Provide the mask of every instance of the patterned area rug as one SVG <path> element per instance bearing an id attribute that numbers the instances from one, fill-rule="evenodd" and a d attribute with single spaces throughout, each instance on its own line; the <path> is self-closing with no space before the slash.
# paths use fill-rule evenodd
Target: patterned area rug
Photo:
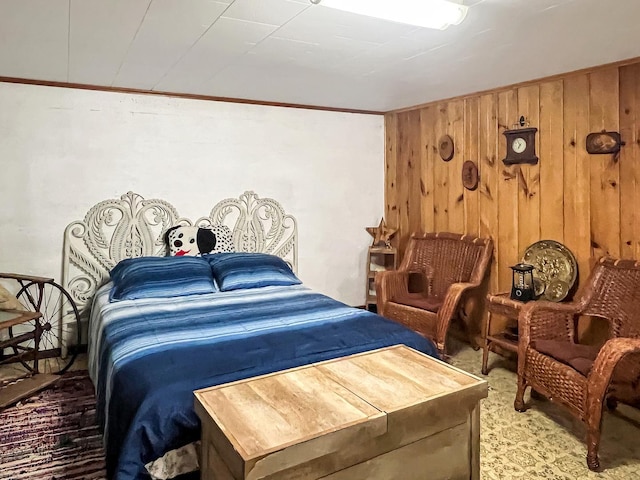
<path id="1" fill-rule="evenodd" d="M 95 398 L 93 388 L 86 371 L 76 371 L 67 373 L 52 387 L 0 413 L 0 480 L 100 479 L 105 478 L 104 465 L 104 453 L 102 448 L 101 437 L 95 422 Z"/>
<path id="2" fill-rule="evenodd" d="M 489 361 L 489 374 L 484 376 L 480 374 L 482 351 L 474 351 L 467 346 L 454 345 L 450 363 L 489 382 L 489 396 L 481 403 L 481 474 L 483 480 L 522 479 L 546 479 L 569 480 L 596 479 L 640 479 L 640 411 L 621 405 L 614 414 L 605 413 L 600 451 L 600 462 L 603 470 L 600 474 L 589 471 L 586 465 L 585 427 L 562 408 L 537 395 L 532 400 L 528 393 L 525 399 L 529 408 L 525 413 L 516 412 L 513 406 L 516 390 L 516 359 L 506 359 L 490 352 Z"/>

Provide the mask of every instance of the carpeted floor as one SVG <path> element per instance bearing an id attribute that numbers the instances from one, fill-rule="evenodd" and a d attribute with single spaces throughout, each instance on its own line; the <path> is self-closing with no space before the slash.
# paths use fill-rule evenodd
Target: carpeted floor
<path id="1" fill-rule="evenodd" d="M 0 480 L 50 480 L 54 479 L 85 480 L 100 479 L 104 478 L 104 454 L 100 435 L 95 422 L 95 399 L 93 387 L 85 370 L 66 373 L 54 386 L 0 413 Z"/>
<path id="2" fill-rule="evenodd" d="M 585 461 L 586 449 L 583 441 L 584 427 L 558 407 L 547 401 L 537 398 L 529 401 L 530 409 L 522 414 L 512 409 L 515 392 L 515 362 L 492 354 L 490 360 L 491 371 L 486 378 L 490 386 L 489 397 L 483 401 L 481 411 L 481 468 L 483 480 L 530 479 L 580 480 L 585 479 L 629 480 L 640 479 L 640 412 L 629 408 L 620 407 L 619 412 L 605 415 L 601 451 L 601 463 L 605 471 L 598 474 L 588 471 Z M 104 463 L 100 437 L 95 422 L 93 387 L 84 371 L 69 372 L 52 388 L 0 413 L 0 480 L 104 479 Z M 456 350 L 449 362 L 480 377 L 481 353 L 466 346 L 454 346 Z"/>
<path id="3" fill-rule="evenodd" d="M 516 358 L 506 359 L 490 352 L 489 374 L 484 376 L 480 374 L 482 351 L 475 351 L 467 346 L 453 345 L 454 350 L 450 363 L 489 382 L 489 396 L 481 402 L 481 471 L 483 480 L 530 479 L 579 480 L 585 479 L 630 480 L 640 480 L 640 411 L 621 405 L 614 414 L 605 413 L 600 451 L 600 461 L 603 470 L 600 474 L 589 471 L 586 465 L 586 446 L 584 439 L 586 431 L 583 425 L 560 407 L 537 395 L 532 400 L 527 393 L 528 410 L 523 413 L 516 412 L 513 406 L 516 390 Z"/>

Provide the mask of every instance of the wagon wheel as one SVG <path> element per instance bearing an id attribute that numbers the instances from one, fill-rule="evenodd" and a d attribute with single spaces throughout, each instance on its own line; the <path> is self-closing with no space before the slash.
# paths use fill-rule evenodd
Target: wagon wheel
<path id="1" fill-rule="evenodd" d="M 42 330 L 38 347 L 39 371 L 43 373 L 62 374 L 69 368 L 76 358 L 81 339 L 80 316 L 74 301 L 66 290 L 55 282 L 51 280 L 45 282 L 32 281 L 23 285 L 16 296 L 26 310 L 41 313 L 42 318 L 30 321 L 31 328 L 35 328 L 35 322 L 40 322 Z M 24 326 L 16 326 L 9 329 L 10 338 L 24 333 Z M 35 361 L 32 357 L 20 361 L 30 371 L 35 371 Z M 13 347 L 16 354 L 21 353 L 25 348 L 34 348 L 33 341 L 29 344 Z"/>

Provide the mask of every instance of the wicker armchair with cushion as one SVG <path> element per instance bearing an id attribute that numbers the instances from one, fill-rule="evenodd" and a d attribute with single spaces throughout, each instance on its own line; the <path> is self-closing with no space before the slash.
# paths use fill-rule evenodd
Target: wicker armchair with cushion
<path id="1" fill-rule="evenodd" d="M 433 340 L 440 352 L 444 354 L 446 334 L 452 319 L 457 314 L 464 295 L 482 283 L 493 253 L 493 239 L 449 233 L 412 234 L 401 264 L 398 270 L 378 273 L 375 278 L 378 314 L 401 323 Z"/>
<path id="2" fill-rule="evenodd" d="M 541 301 L 528 303 L 521 311 L 519 317 L 518 388 L 514 405 L 517 411 L 525 411 L 523 396 L 528 386 L 566 408 L 576 417 L 585 423 L 587 428 L 587 464 L 591 470 L 599 469 L 598 449 L 600 441 L 603 404 L 614 408 L 618 400 L 633 405 L 640 406 L 640 262 L 603 258 L 596 264 L 584 287 L 572 303 L 563 304 Z M 609 339 L 601 348 L 576 344 L 576 320 L 582 315 L 600 317 L 609 322 Z"/>

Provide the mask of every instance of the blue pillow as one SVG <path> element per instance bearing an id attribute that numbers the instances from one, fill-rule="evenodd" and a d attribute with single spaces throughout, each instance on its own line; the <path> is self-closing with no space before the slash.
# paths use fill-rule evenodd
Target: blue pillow
<path id="1" fill-rule="evenodd" d="M 302 283 L 292 271 L 288 264 L 281 257 L 262 253 L 239 253 L 221 253 L 202 256 L 209 262 L 214 277 L 221 291 L 255 288 L 267 286 L 294 285 Z"/>
<path id="2" fill-rule="evenodd" d="M 198 257 L 141 257 L 122 260 L 111 270 L 110 274 L 113 285 L 109 296 L 110 301 L 128 300 L 144 298 L 172 297 L 211 293 L 218 291 L 212 276 L 211 269 L 206 261 Z"/>

